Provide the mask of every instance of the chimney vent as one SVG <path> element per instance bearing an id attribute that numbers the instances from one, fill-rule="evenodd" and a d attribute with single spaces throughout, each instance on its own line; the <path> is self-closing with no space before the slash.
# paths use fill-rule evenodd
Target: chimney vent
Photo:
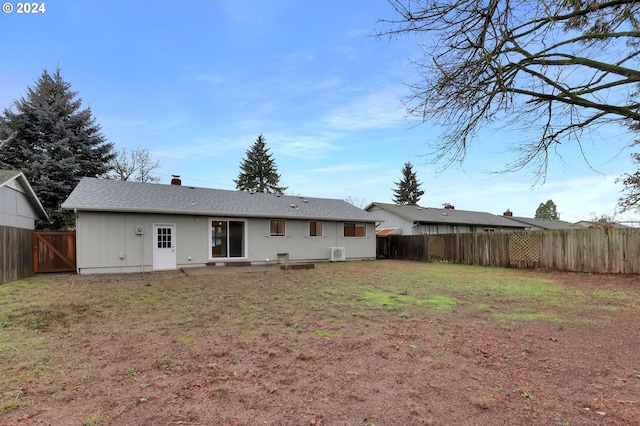
<path id="1" fill-rule="evenodd" d="M 503 214 L 503 216 L 510 217 L 514 216 L 513 215 L 513 214 L 508 208 Z"/>
<path id="2" fill-rule="evenodd" d="M 172 175 L 171 184 L 172 185 L 181 185 L 181 180 L 179 175 Z"/>
<path id="3" fill-rule="evenodd" d="M 454 210 L 455 208 L 454 206 L 448 203 L 445 203 L 444 205 L 444 209 L 450 210 Z"/>

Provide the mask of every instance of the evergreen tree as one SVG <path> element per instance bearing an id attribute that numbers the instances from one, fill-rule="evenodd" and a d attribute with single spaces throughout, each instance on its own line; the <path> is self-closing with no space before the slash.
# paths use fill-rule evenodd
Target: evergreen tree
<path id="1" fill-rule="evenodd" d="M 78 93 L 70 90 L 70 84 L 63 80 L 58 68 L 54 74 L 49 74 L 46 69 L 33 87 L 28 87 L 26 96 L 14 102 L 13 109 L 5 109 L 0 119 L 0 140 L 6 141 L 0 152 L 0 167 L 21 170 L 27 178 L 53 223 L 38 223 L 37 228 L 62 229 L 73 225 L 73 213 L 61 209 L 61 205 L 75 187 L 81 178 L 85 176 L 97 177 L 104 174 L 108 169 L 108 163 L 113 159 L 112 144 L 107 142 L 92 116 L 89 108 L 81 109 L 81 99 L 75 97 Z"/>
<path id="2" fill-rule="evenodd" d="M 416 173 L 412 171 L 413 165 L 409 162 L 405 163 L 402 171 L 403 179 L 395 183 L 398 188 L 393 190 L 395 195 L 393 201 L 397 204 L 408 205 L 417 205 L 424 192 L 425 191 L 420 190 L 420 183 L 417 179 Z"/>
<path id="3" fill-rule="evenodd" d="M 280 175 L 277 172 L 277 167 L 266 145 L 265 137 L 261 133 L 250 149 L 246 151 L 246 157 L 240 166 L 241 171 L 238 176 L 238 179 L 234 180 L 237 189 L 242 190 L 281 194 L 288 188 L 279 186 Z"/>
<path id="4" fill-rule="evenodd" d="M 557 208 L 555 204 L 552 200 L 549 200 L 545 203 L 540 203 L 540 204 L 535 213 L 535 218 L 538 219 L 559 220 L 559 216 L 557 212 Z"/>

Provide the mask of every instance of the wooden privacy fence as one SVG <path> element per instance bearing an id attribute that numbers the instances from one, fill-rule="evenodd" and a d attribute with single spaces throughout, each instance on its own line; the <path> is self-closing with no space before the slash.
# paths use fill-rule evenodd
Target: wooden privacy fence
<path id="1" fill-rule="evenodd" d="M 404 259 L 432 261 L 443 261 L 462 264 L 522 268 L 534 268 L 565 271 L 601 273 L 640 273 L 640 229 L 633 228 L 623 229 L 599 229 L 532 231 L 405 236 L 391 235 L 377 238 L 377 256 L 381 258 Z"/>
<path id="2" fill-rule="evenodd" d="M 33 232 L 33 265 L 34 273 L 53 272 L 76 272 L 76 235 L 75 231 L 53 231 L 41 232 Z"/>
<path id="3" fill-rule="evenodd" d="M 0 284 L 25 278 L 34 275 L 31 250 L 32 240 L 32 230 L 4 226 L 0 226 Z"/>

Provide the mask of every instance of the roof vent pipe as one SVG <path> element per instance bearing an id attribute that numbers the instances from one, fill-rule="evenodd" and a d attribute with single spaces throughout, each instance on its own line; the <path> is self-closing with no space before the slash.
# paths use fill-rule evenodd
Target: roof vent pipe
<path id="1" fill-rule="evenodd" d="M 172 175 L 171 184 L 172 185 L 176 185 L 180 186 L 181 184 L 181 180 L 179 175 Z"/>

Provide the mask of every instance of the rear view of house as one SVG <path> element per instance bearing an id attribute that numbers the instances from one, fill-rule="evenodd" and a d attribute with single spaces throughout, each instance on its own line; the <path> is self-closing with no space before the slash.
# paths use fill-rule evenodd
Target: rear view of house
<path id="1" fill-rule="evenodd" d="M 286 260 L 293 262 L 359 259 L 374 259 L 376 255 L 375 218 L 370 214 L 342 200 L 223 190 L 182 186 L 177 178 L 169 185 L 88 178 L 83 178 L 62 206 L 76 212 L 77 266 L 79 273 L 133 272 L 246 262 L 256 264 Z"/>

